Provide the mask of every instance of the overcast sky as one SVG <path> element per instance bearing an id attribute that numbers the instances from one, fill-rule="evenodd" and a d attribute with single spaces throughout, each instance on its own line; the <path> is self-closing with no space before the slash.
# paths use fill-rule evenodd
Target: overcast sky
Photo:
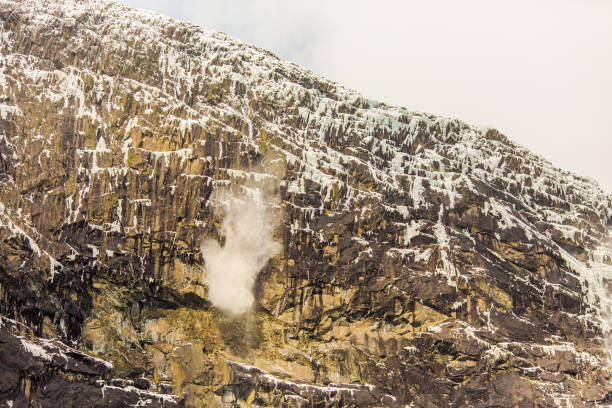
<path id="1" fill-rule="evenodd" d="M 169 16 L 221 31 L 244 41 L 270 50 L 276 54 L 359 91 L 368 97 L 414 110 L 454 117 L 477 125 L 495 127 L 512 139 L 545 157 L 558 166 L 596 179 L 605 190 L 612 193 L 612 0 L 520 0 L 504 1 L 478 0 L 378 1 L 342 0 L 122 0 L 131 6 L 153 10 Z"/>

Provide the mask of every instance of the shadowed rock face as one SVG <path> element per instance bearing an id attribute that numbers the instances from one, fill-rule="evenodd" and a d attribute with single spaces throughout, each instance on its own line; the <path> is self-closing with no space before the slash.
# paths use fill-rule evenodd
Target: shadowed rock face
<path id="1" fill-rule="evenodd" d="M 111 363 L 91 357 L 56 340 L 36 339 L 30 329 L 23 325 L 14 321 L 0 316 L 0 349 L 2 357 L 0 361 L 0 390 L 1 398 L 0 403 L 4 407 L 51 407 L 74 406 L 109 407 L 137 407 L 141 406 L 162 407 L 183 407 L 181 398 L 144 391 L 151 384 L 143 378 L 136 381 L 116 380 L 104 380 L 113 368 Z"/>
<path id="2" fill-rule="evenodd" d="M 175 406 L 180 400 L 136 390 L 135 386 L 184 396 L 186 406 L 443 406 L 597 406 L 612 401 L 606 355 L 609 335 L 610 239 L 612 200 L 594 182 L 557 169 L 492 129 L 479 129 L 459 121 L 405 110 L 371 100 L 261 50 L 212 31 L 107 1 L 0 1 L 0 312 L 17 323 L 1 320 L 0 405 L 79 406 L 97 403 L 101 406 Z M 226 317 L 208 302 L 200 244 L 207 237 L 218 238 L 221 223 L 212 191 L 225 189 L 244 194 L 253 183 L 265 183 L 279 199 L 281 223 L 274 236 L 284 249 L 258 274 L 253 312 L 236 318 Z M 23 345 L 25 337 L 51 357 L 40 357 Z M 112 361 L 112 369 L 83 353 Z"/>

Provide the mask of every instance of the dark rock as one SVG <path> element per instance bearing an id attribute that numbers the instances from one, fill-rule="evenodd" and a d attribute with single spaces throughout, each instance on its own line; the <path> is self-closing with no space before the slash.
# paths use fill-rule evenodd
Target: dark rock
<path id="1" fill-rule="evenodd" d="M 52 2 L 0 0 L 2 54 L 0 63 L 0 314 L 17 322 L 0 327 L 0 395 L 17 406 L 177 406 L 182 401 L 143 391 L 147 389 L 184 394 L 186 406 L 257 406 L 544 406 L 596 406 L 610 399 L 605 340 L 611 335 L 600 314 L 609 304 L 612 270 L 609 243 L 612 201 L 593 181 L 562 171 L 492 129 L 480 129 L 457 120 L 408 111 L 368 99 L 261 50 L 217 33 L 115 3 L 66 0 Z M 263 179 L 275 196 L 276 238 L 283 248 L 257 276 L 253 313 L 238 317 L 226 317 L 208 301 L 200 244 L 206 236 L 223 241 L 214 190 L 245 192 Z M 91 354 L 115 363 L 113 368 Z"/>

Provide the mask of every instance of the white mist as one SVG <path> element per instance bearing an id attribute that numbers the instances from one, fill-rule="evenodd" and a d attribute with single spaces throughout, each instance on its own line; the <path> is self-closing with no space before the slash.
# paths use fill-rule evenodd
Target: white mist
<path id="1" fill-rule="evenodd" d="M 238 315 L 248 312 L 254 303 L 253 290 L 256 276 L 272 257 L 280 251 L 281 245 L 274 240 L 273 232 L 278 223 L 279 217 L 274 217 L 273 209 L 276 202 L 261 185 L 253 188 L 242 188 L 245 193 L 239 194 L 222 191 L 215 191 L 211 200 L 217 205 L 215 210 L 217 214 L 221 211 L 224 216 L 219 233 L 224 239 L 223 245 L 212 239 L 202 241 L 201 250 L 205 263 L 205 271 L 204 280 L 208 287 L 208 297 L 214 306 L 231 315 Z"/>

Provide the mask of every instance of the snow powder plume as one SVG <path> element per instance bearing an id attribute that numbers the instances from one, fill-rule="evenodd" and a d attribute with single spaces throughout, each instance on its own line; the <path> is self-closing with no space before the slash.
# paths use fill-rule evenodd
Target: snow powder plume
<path id="1" fill-rule="evenodd" d="M 216 189 L 210 199 L 217 204 L 216 211 L 221 211 L 224 216 L 219 232 L 222 237 L 223 245 L 212 239 L 205 239 L 200 247 L 205 263 L 206 272 L 204 278 L 209 290 L 209 300 L 218 308 L 231 315 L 243 314 L 250 309 L 254 301 L 253 288 L 257 274 L 281 248 L 280 244 L 273 239 L 273 232 L 278 223 L 279 217 L 273 215 L 277 201 L 264 184 L 251 187 L 244 187 L 240 194 Z"/>

